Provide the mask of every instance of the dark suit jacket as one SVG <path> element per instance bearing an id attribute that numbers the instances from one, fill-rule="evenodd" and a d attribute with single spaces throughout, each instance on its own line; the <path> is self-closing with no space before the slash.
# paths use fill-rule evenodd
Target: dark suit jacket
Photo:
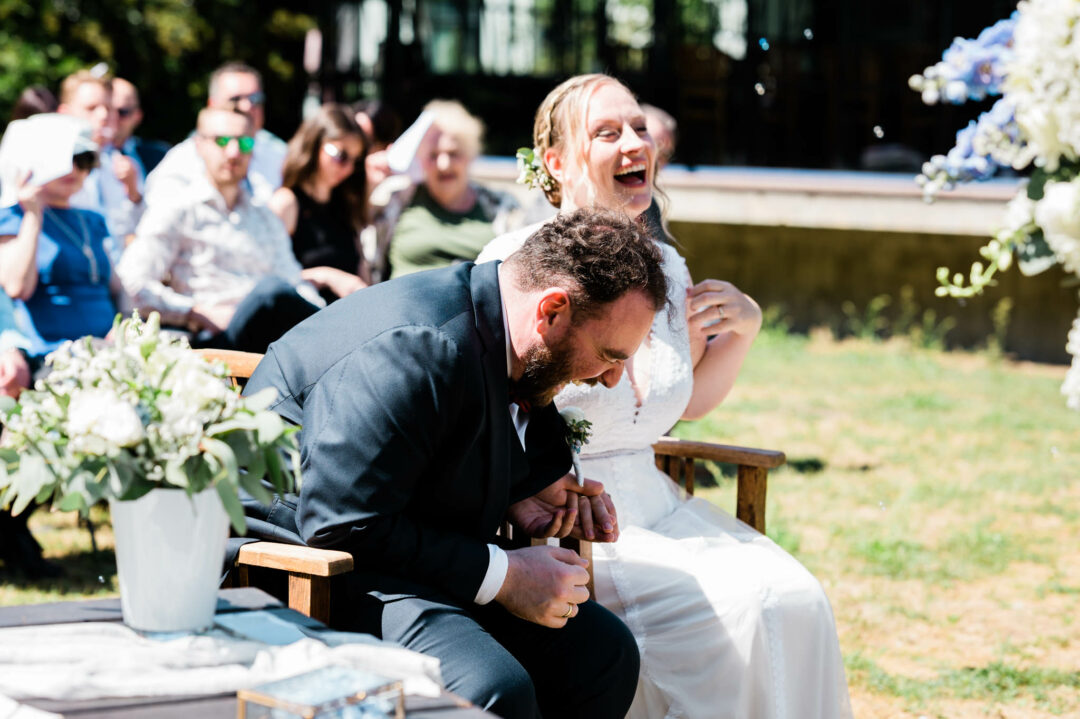
<path id="1" fill-rule="evenodd" d="M 170 145 L 164 142 L 155 140 L 149 140 L 136 136 L 134 139 L 134 150 L 146 174 L 150 173 L 161 161 L 170 148 Z"/>
<path id="2" fill-rule="evenodd" d="M 247 386 L 246 394 L 273 385 L 281 395 L 273 408 L 287 420 L 301 425 L 302 488 L 297 503 L 284 498 L 259 518 L 275 527 L 254 521 L 252 529 L 287 539 L 294 531 L 307 545 L 348 550 L 372 589 L 401 585 L 379 580 L 398 578 L 437 590 L 462 603 L 471 603 L 488 567 L 488 550 L 509 504 L 536 493 L 569 471 L 570 461 L 562 420 L 553 405 L 531 411 L 523 452 L 508 412 L 506 345 L 496 263 L 462 264 L 448 269 L 419 273 L 363 290 L 338 301 L 302 323 L 271 345 Z"/>

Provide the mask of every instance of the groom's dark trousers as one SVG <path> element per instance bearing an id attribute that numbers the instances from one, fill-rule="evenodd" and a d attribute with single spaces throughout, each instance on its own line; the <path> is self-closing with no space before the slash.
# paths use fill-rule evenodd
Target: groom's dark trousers
<path id="1" fill-rule="evenodd" d="M 271 509 L 249 505 L 249 533 L 350 551 L 358 569 L 339 578 L 332 592 L 332 623 L 337 627 L 368 632 L 438 658 L 447 688 L 505 718 L 624 717 L 636 688 L 639 658 L 633 636 L 615 616 L 590 600 L 563 629 L 546 628 L 512 616 L 495 602 L 480 606 L 474 601 L 488 568 L 489 550 L 509 505 L 534 494 L 567 473 L 571 463 L 562 421 L 553 405 L 530 412 L 523 450 L 509 414 L 507 350 L 496 263 L 466 265 L 415 274 L 354 293 L 307 319 L 272 345 L 244 391 L 248 395 L 270 386 L 280 392 L 274 410 L 299 426 L 303 483 L 299 496 L 278 497 Z"/>

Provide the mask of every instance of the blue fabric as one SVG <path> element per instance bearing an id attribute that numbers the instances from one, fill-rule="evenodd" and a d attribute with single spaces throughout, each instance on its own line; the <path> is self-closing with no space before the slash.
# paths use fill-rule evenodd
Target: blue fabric
<path id="1" fill-rule="evenodd" d="M 103 338 L 110 330 L 117 310 L 109 291 L 111 265 L 103 245 L 108 233 L 104 219 L 99 213 L 83 209 L 63 208 L 50 208 L 44 213 L 43 228 L 38 241 L 37 266 L 39 277 L 35 292 L 25 304 L 38 332 L 45 341 L 52 342 L 90 335 Z M 16 206 L 0 208 L 0 236 L 17 234 L 23 217 L 22 207 Z M 81 236 L 86 227 L 98 273 L 97 283 L 91 281 L 91 264 L 74 238 Z"/>

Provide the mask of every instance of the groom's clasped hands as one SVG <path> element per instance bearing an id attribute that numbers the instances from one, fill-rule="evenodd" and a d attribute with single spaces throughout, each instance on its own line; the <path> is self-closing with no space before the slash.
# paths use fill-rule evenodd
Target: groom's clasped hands
<path id="1" fill-rule="evenodd" d="M 511 613 L 523 619 L 552 628 L 562 627 L 578 613 L 578 605 L 589 599 L 587 561 L 571 550 L 552 546 L 535 546 L 507 552 L 509 564 L 505 581 L 495 599 Z M 586 479 L 581 486 L 568 474 L 539 493 L 508 507 L 508 518 L 529 536 L 538 538 L 571 536 L 592 541 L 613 542 L 618 538 L 617 518 L 613 503 L 600 482 Z"/>

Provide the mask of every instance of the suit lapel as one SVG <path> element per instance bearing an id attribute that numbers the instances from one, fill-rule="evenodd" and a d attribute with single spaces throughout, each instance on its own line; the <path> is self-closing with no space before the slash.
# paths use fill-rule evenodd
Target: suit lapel
<path id="1" fill-rule="evenodd" d="M 508 505 L 510 488 L 528 474 L 528 462 L 519 442 L 509 412 L 508 383 L 506 357 L 506 343 L 497 271 L 498 261 L 473 266 L 471 276 L 471 291 L 477 330 L 483 346 L 487 420 L 490 432 L 487 492 L 483 504 L 482 516 L 486 527 L 496 527 L 502 522 Z"/>

